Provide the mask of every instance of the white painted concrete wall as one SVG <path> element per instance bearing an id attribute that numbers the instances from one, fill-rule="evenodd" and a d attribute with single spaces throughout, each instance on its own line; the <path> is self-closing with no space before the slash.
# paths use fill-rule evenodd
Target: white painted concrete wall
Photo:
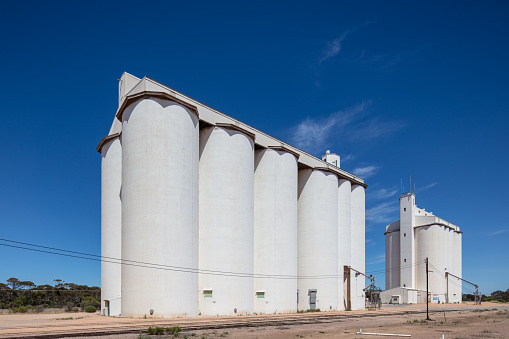
<path id="1" fill-rule="evenodd" d="M 297 311 L 297 188 L 298 184 L 297 171 L 297 160 L 294 154 L 283 151 L 268 149 L 255 151 L 254 197 L 254 272 L 256 276 L 254 280 L 255 291 L 265 291 L 264 299 L 254 295 L 254 311 L 258 314 L 289 313 Z"/>
<path id="2" fill-rule="evenodd" d="M 157 99 L 141 99 L 128 107 L 123 114 L 122 142 L 122 260 L 129 264 L 128 260 L 161 265 L 196 268 L 198 263 L 198 119 L 196 115 L 180 105 L 167 100 Z M 122 316 L 133 317 L 149 316 L 150 310 L 154 310 L 153 317 L 197 316 L 198 312 L 197 290 L 198 286 L 197 274 L 160 269 L 140 267 L 125 264 L 122 268 Z"/>
<path id="3" fill-rule="evenodd" d="M 382 303 L 387 304 L 405 304 L 426 303 L 426 291 L 419 290 L 400 287 L 395 288 L 386 290 L 381 292 L 381 297 Z M 399 296 L 399 302 L 394 302 L 393 296 Z"/>
<path id="4" fill-rule="evenodd" d="M 362 272 L 365 272 L 365 187 L 358 185 L 353 185 L 351 193 L 351 266 L 356 269 Z M 352 271 L 351 282 L 352 280 L 351 293 L 351 302 L 352 310 L 365 309 L 365 293 L 363 290 L 367 284 L 364 276 L 361 275 L 355 276 Z"/>
<path id="5" fill-rule="evenodd" d="M 452 235 L 453 259 L 450 272 L 456 276 L 462 277 L 461 262 L 462 258 L 461 257 L 461 233 L 453 231 Z M 450 302 L 457 303 L 461 303 L 462 295 L 462 281 L 451 276 L 450 275 L 449 280 Z"/>
<path id="6" fill-rule="evenodd" d="M 122 205 L 120 196 L 122 180 L 122 149 L 120 138 L 117 137 L 104 144 L 101 150 L 102 157 L 101 166 L 101 257 L 108 257 L 107 262 L 101 261 L 101 314 L 115 316 L 121 315 L 121 223 Z M 104 300 L 109 300 L 109 311 L 106 309 Z"/>
<path id="7" fill-rule="evenodd" d="M 322 160 L 323 160 L 335 166 L 336 167 L 340 168 L 340 157 L 338 154 L 332 153 L 328 150 L 327 150 L 325 155 L 322 156 Z"/>
<path id="8" fill-rule="evenodd" d="M 252 314 L 254 305 L 254 213 L 253 209 L 254 199 L 254 142 L 249 136 L 236 130 L 219 127 L 211 127 L 200 130 L 200 181 L 199 186 L 200 206 L 199 265 L 201 270 L 207 270 L 242 273 L 248 276 L 236 276 L 199 274 L 199 301 L 200 312 L 204 315 L 219 315 Z M 212 298 L 204 297 L 203 290 L 212 290 Z"/>
<path id="9" fill-rule="evenodd" d="M 122 151 L 122 192 L 123 198 L 121 255 L 127 265 L 129 260 L 191 268 L 193 273 L 151 269 L 125 265 L 126 269 L 121 269 L 121 293 L 127 293 L 121 308 L 122 316 L 143 316 L 153 309 L 155 317 L 168 317 L 201 314 L 233 314 L 233 309 L 237 308 L 237 314 L 253 312 L 255 299 L 254 275 L 254 140 L 262 147 L 282 147 L 298 155 L 298 166 L 313 168 L 326 178 L 316 179 L 328 188 L 324 192 L 312 189 L 315 196 L 327 203 L 313 203 L 314 217 L 320 227 L 327 229 L 326 241 L 316 235 L 312 244 L 312 255 L 322 262 L 317 269 L 307 266 L 311 271 L 334 265 L 332 279 L 316 279 L 319 288 L 317 306 L 323 310 L 341 308 L 341 280 L 336 281 L 343 273 L 341 259 L 364 271 L 364 191 L 362 187 L 362 213 L 354 216 L 355 207 L 350 205 L 350 226 L 355 219 L 359 227 L 348 236 L 347 222 L 338 222 L 339 218 L 347 219 L 348 199 L 346 186 L 352 182 L 358 185 L 365 185 L 362 179 L 339 168 L 339 156 L 332 154 L 325 160 L 337 163 L 330 164 L 186 96 L 147 77 L 140 79 L 124 72 L 119 85 L 119 105 L 117 116 L 123 122 L 114 122 L 110 134 L 122 131 L 122 142 L 126 143 Z M 200 256 L 200 267 L 226 266 L 233 272 L 245 273 L 250 276 L 237 278 L 202 273 L 199 280 L 196 272 Z M 246 132 L 220 127 L 214 128 L 229 135 L 211 133 L 199 133 L 196 112 L 205 124 L 229 124 Z M 352 283 L 353 298 L 366 285 L 363 280 Z M 213 290 L 213 298 L 203 298 L 203 289 Z M 354 253 L 360 254 L 355 265 L 348 257 Z M 354 251 L 351 243 L 345 240 L 350 237 L 358 242 Z M 301 187 L 284 185 L 284 189 L 297 191 Z M 338 187 L 338 176 L 348 183 Z M 211 221 L 198 224 L 198 216 Z M 277 204 L 291 211 L 284 201 Z M 337 250 L 346 251 L 349 246 L 348 254 L 339 255 Z M 309 301 L 307 291 L 299 295 Z M 285 291 L 290 297 L 292 287 L 286 287 Z M 328 219 L 324 225 L 322 221 L 323 214 Z M 264 287 L 269 304 L 270 295 Z M 198 228 L 203 233 L 198 240 Z M 329 293 L 330 286 L 334 286 L 334 292 Z M 201 202 L 198 214 L 198 195 Z M 337 199 L 344 199 L 345 204 L 339 203 Z"/>
<path id="10" fill-rule="evenodd" d="M 309 299 L 309 289 L 317 289 L 316 302 L 316 307 L 323 311 L 336 310 L 338 306 L 338 179 L 335 174 L 319 170 L 306 169 L 298 171 L 298 270 L 299 310 L 306 310 L 310 308 Z"/>
<path id="11" fill-rule="evenodd" d="M 340 275 L 339 279 L 338 298 L 338 310 L 345 310 L 347 307 L 347 301 L 345 298 L 347 291 L 346 277 L 344 275 L 344 266 L 351 266 L 351 253 L 352 249 L 351 244 L 351 181 L 344 179 L 340 179 L 338 182 L 338 274 Z"/>
<path id="12" fill-rule="evenodd" d="M 443 227 L 445 235 L 444 241 L 445 241 L 444 247 L 446 263 L 445 264 L 445 272 L 452 272 L 454 269 L 454 260 L 455 262 L 454 255 L 455 257 L 454 249 L 453 230 L 447 227 Z M 449 300 L 451 303 L 453 298 L 455 293 L 453 288 L 454 284 L 449 283 L 449 287 L 446 280 L 446 297 L 448 292 Z"/>
<path id="13" fill-rule="evenodd" d="M 415 257 L 415 244 L 414 233 L 415 217 L 417 209 L 415 203 L 415 196 L 413 193 L 409 193 L 400 197 L 400 247 L 401 251 L 400 256 L 400 268 L 401 266 L 400 281 L 401 287 L 414 288 L 420 288 L 415 285 L 415 273 L 416 267 L 412 265 L 416 262 Z"/>
<path id="14" fill-rule="evenodd" d="M 386 289 L 392 289 L 400 286 L 400 231 L 394 231 L 385 235 L 385 260 L 386 278 L 385 285 Z"/>
<path id="15" fill-rule="evenodd" d="M 416 258 L 418 262 L 423 261 L 428 257 L 430 264 L 429 271 L 433 271 L 428 274 L 429 279 L 429 291 L 433 294 L 445 296 L 446 292 L 445 276 L 446 260 L 444 254 L 444 228 L 438 225 L 434 225 L 430 226 L 424 226 L 415 229 L 416 233 Z M 418 289 L 426 290 L 426 273 L 425 264 L 416 266 L 416 284 Z M 432 264 L 436 269 L 431 266 Z"/>

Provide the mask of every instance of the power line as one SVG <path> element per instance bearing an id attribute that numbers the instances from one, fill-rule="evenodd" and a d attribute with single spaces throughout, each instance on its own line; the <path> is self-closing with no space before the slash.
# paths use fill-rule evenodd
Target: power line
<path id="1" fill-rule="evenodd" d="M 97 255 L 88 253 L 73 251 L 58 248 L 39 245 L 0 238 L 0 241 L 3 241 L 51 250 L 50 251 L 6 244 L 0 244 L 2 246 L 62 256 L 87 260 L 138 267 L 166 270 L 170 271 L 186 273 L 193 273 L 224 276 L 235 277 L 250 277 L 262 279 L 326 279 L 343 278 L 343 274 L 335 275 L 329 275 L 307 276 L 257 274 L 233 272 L 218 271 L 167 265 L 157 264 L 131 260 L 122 259 Z M 373 271 L 369 274 L 379 274 L 396 270 L 402 268 L 407 268 L 422 264 L 421 261 L 416 263 L 384 270 Z M 67 253 L 59 253 L 54 251 L 65 252 Z"/>
<path id="2" fill-rule="evenodd" d="M 453 280 L 450 280 L 449 278 L 449 283 L 450 283 L 456 286 L 472 293 L 476 293 L 473 290 L 464 286 L 462 285 L 464 284 L 459 284 Z M 435 266 L 433 264 L 429 263 L 429 264 L 434 270 L 433 272 L 437 273 L 440 277 L 446 279 L 445 276 L 445 274 L 441 273 L 439 269 Z"/>
<path id="3" fill-rule="evenodd" d="M 136 264 L 125 262 L 114 261 L 103 259 L 90 258 L 82 256 L 75 255 L 55 252 L 12 245 L 6 244 L 0 244 L 0 246 L 4 246 L 14 248 L 44 253 L 62 256 L 82 259 L 101 262 L 105 262 L 114 264 L 118 264 L 137 267 L 163 270 L 184 273 L 203 274 L 224 276 L 231 277 L 248 278 L 246 277 L 260 278 L 283 279 L 294 279 L 301 278 L 296 276 L 292 277 L 292 276 L 283 277 L 285 276 L 276 277 L 278 276 L 263 276 L 261 277 L 254 274 L 240 273 L 236 274 L 232 273 L 223 273 L 201 272 L 197 269 L 190 268 L 176 269 L 178 268 L 159 267 L 165 265 L 147 264 Z M 327 276 L 325 277 L 312 277 L 318 279 L 335 278 L 339 276 Z M 311 277 L 307 277 L 303 277 L 302 279 L 311 279 Z M 148 266 L 153 265 L 155 266 Z"/>
<path id="4" fill-rule="evenodd" d="M 61 253 L 57 253 L 50 251 L 45 251 L 4 244 L 0 244 L 0 245 L 46 253 L 78 258 L 82 259 L 112 263 L 125 265 L 129 263 L 145 265 L 141 267 L 154 268 L 166 268 L 171 271 L 172 270 L 182 272 L 191 273 L 212 274 L 234 276 L 242 276 L 249 277 L 254 276 L 260 278 L 267 277 L 298 278 L 329 278 L 342 277 L 342 275 L 331 275 L 309 276 L 278 275 L 258 274 L 245 273 L 222 271 L 208 270 L 169 265 L 157 264 L 145 262 L 123 259 L 92 254 L 61 249 L 57 248 L 27 243 L 5 239 L 0 238 L 1 241 L 5 241 L 35 247 L 49 249 L 51 250 L 76 254 L 93 257 L 96 258 L 90 258 L 72 255 L 68 255 Z M 135 267 L 140 265 L 131 265 Z"/>
<path id="5" fill-rule="evenodd" d="M 386 272 L 396 271 L 397 270 L 410 268 L 414 266 L 417 266 L 422 264 L 426 261 L 422 260 L 418 262 L 414 262 L 413 264 L 409 264 L 395 267 L 388 269 L 375 271 L 367 272 L 367 274 L 380 274 Z"/>

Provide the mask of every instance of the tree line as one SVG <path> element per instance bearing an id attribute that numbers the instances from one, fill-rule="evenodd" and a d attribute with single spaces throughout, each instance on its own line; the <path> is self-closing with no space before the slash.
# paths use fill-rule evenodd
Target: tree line
<path id="1" fill-rule="evenodd" d="M 36 312 L 41 312 L 46 308 L 62 308 L 68 311 L 78 311 L 83 310 L 88 306 L 93 306 L 100 309 L 100 299 L 101 291 L 100 287 L 74 284 L 64 282 L 60 279 L 55 279 L 55 286 L 47 285 L 37 285 L 30 281 L 21 281 L 16 278 L 10 278 L 5 283 L 0 283 L 0 309 L 10 309 L 14 312 L 26 312 L 29 310 Z"/>
<path id="2" fill-rule="evenodd" d="M 504 292 L 505 291 L 498 290 L 492 293 L 491 294 L 490 296 L 482 295 L 482 301 L 492 301 L 505 302 L 509 302 L 509 289 Z M 474 301 L 475 296 L 472 294 L 463 294 L 463 301 Z"/>

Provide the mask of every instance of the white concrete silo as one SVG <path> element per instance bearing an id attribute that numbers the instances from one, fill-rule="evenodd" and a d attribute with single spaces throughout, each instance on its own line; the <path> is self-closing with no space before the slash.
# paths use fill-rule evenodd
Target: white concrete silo
<path id="1" fill-rule="evenodd" d="M 121 314 L 121 264 L 120 260 L 121 256 L 121 221 L 122 205 L 120 196 L 122 180 L 122 149 L 119 132 L 118 132 L 103 139 L 100 145 L 100 150 L 102 158 L 101 165 L 101 256 L 105 259 L 101 263 L 101 314 L 106 315 L 117 316 Z"/>
<path id="2" fill-rule="evenodd" d="M 253 312 L 254 296 L 254 213 L 253 209 L 254 199 L 254 142 L 251 136 L 233 126 L 206 127 L 200 131 L 200 186 L 199 266 L 202 272 L 199 276 L 199 307 L 202 315 L 222 315 L 249 314 Z M 205 274 L 205 270 L 228 272 L 236 272 L 233 276 L 226 274 Z"/>
<path id="3" fill-rule="evenodd" d="M 338 305 L 338 179 L 335 174 L 321 170 L 303 169 L 298 172 L 298 276 L 299 310 L 305 310 L 315 308 L 323 311 L 336 310 Z"/>
<path id="4" fill-rule="evenodd" d="M 458 231 L 455 235 L 455 251 L 456 259 L 455 268 L 457 272 L 457 275 L 462 278 L 462 235 L 463 233 Z M 461 280 L 457 281 L 457 282 L 459 286 L 457 287 L 458 295 L 459 295 L 458 302 L 462 302 L 462 282 Z"/>
<path id="5" fill-rule="evenodd" d="M 453 273 L 454 269 L 454 249 L 453 230 L 448 227 L 443 227 L 445 235 L 444 240 L 444 250 L 443 252 L 445 261 L 444 266 L 445 266 L 444 270 L 447 272 Z M 454 291 L 453 284 L 449 278 L 449 284 L 445 280 L 446 288 L 446 296 L 447 294 L 446 302 L 452 302 Z"/>
<path id="6" fill-rule="evenodd" d="M 400 231 L 396 231 L 385 234 L 385 259 L 386 279 L 385 286 L 386 290 L 392 289 L 400 286 Z"/>
<path id="7" fill-rule="evenodd" d="M 365 188 L 360 185 L 353 185 L 351 193 L 351 267 L 365 273 Z M 351 274 L 351 310 L 365 309 L 365 294 L 364 289 L 366 285 L 365 277 L 361 275 L 356 276 L 352 271 Z"/>
<path id="8" fill-rule="evenodd" d="M 297 173 L 297 159 L 295 155 L 282 149 L 262 149 L 255 152 L 254 193 L 254 271 L 255 275 L 254 284 L 255 291 L 254 298 L 254 312 L 259 314 L 288 313 L 297 311 L 297 189 L 298 184 Z"/>
<path id="9" fill-rule="evenodd" d="M 415 239 L 416 263 L 422 263 L 428 257 L 430 271 L 428 275 L 429 291 L 431 295 L 431 301 L 437 303 L 439 300 L 441 303 L 445 302 L 446 285 L 445 284 L 445 277 L 444 238 L 444 227 L 437 225 L 423 226 L 415 228 Z M 425 264 L 416 265 L 416 289 L 426 290 L 426 269 Z"/>
<path id="10" fill-rule="evenodd" d="M 339 278 L 338 301 L 338 310 L 344 310 L 348 307 L 345 296 L 348 292 L 346 276 L 344 273 L 344 266 L 351 266 L 351 181 L 344 179 L 339 179 L 338 184 L 338 272 Z"/>
<path id="11" fill-rule="evenodd" d="M 149 316 L 152 312 L 154 317 L 193 316 L 198 315 L 198 302 L 197 297 L 198 277 L 196 273 L 177 271 L 167 266 L 176 266 L 196 269 L 198 265 L 198 180 L 199 124 L 197 114 L 180 104 L 164 99 L 146 97 L 129 104 L 119 116 L 122 120 L 122 259 L 124 263 L 122 270 L 122 316 L 132 317 Z M 131 261 L 161 265 L 156 268 L 133 266 Z"/>
<path id="12" fill-rule="evenodd" d="M 453 231 L 452 244 L 453 249 L 452 251 L 454 260 L 451 269 L 451 273 L 458 277 L 462 277 L 462 273 L 461 262 L 462 260 L 461 255 L 461 232 Z M 453 277 L 449 277 L 450 302 L 461 302 L 462 292 L 462 281 L 458 279 Z"/>

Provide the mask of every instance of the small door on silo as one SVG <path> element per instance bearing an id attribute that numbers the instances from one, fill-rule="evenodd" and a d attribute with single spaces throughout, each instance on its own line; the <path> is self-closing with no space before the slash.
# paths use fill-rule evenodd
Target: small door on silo
<path id="1" fill-rule="evenodd" d="M 316 298 L 317 290 L 315 289 L 310 289 L 309 292 L 309 297 L 310 309 L 312 309 L 312 310 L 316 309 Z"/>

